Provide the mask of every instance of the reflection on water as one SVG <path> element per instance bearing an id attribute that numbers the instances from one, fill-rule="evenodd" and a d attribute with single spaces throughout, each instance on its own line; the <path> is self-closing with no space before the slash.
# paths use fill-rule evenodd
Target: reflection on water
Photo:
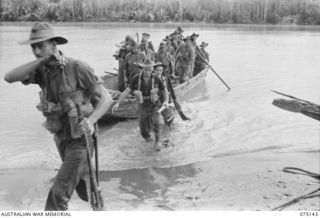
<path id="1" fill-rule="evenodd" d="M 187 179 L 196 175 L 198 171 L 192 164 L 187 165 L 175 167 L 165 168 L 160 168 L 152 167 L 140 169 L 134 169 L 115 171 L 100 171 L 100 182 L 108 182 L 112 180 L 116 180 L 119 181 L 119 191 L 135 196 L 135 198 L 131 198 L 127 200 L 130 205 L 134 207 L 139 205 L 146 200 L 152 198 L 158 199 L 158 202 L 165 205 L 166 201 L 166 194 L 170 186 L 172 186 L 182 182 Z"/>

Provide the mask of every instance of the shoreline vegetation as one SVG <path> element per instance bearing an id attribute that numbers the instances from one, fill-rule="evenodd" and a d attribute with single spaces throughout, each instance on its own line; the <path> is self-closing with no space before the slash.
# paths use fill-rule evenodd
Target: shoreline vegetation
<path id="1" fill-rule="evenodd" d="M 182 23 L 186 22 L 220 24 L 279 24 L 316 25 L 320 25 L 320 0 L 107 0 L 23 0 L 0 0 L 0 21 L 19 21 L 17 22 L 26 21 L 32 22 L 37 21 L 64 22 L 139 22 L 166 23 L 177 22 Z"/>

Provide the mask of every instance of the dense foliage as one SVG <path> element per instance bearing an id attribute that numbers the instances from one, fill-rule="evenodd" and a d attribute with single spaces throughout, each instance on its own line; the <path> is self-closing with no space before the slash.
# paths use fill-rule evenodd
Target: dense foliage
<path id="1" fill-rule="evenodd" d="M 253 23 L 272 24 L 293 24 L 316 25 L 320 25 L 320 0 L 0 0 L 1 6 L 0 10 L 1 16 L 1 21 L 54 21 L 58 22 L 67 21 L 103 21 L 132 22 L 136 21 L 141 22 L 195 22 L 249 24 Z"/>

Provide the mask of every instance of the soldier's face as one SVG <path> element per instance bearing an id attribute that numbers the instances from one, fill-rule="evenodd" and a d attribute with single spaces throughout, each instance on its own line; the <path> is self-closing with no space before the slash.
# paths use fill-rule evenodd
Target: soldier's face
<path id="1" fill-rule="evenodd" d="M 155 71 L 155 74 L 159 77 L 161 77 L 163 72 L 163 67 L 161 66 L 157 66 L 154 71 Z"/>
<path id="2" fill-rule="evenodd" d="M 149 37 L 144 35 L 143 34 L 141 41 L 149 42 L 147 41 L 149 41 Z"/>
<path id="3" fill-rule="evenodd" d="M 52 41 L 47 40 L 42 42 L 31 44 L 32 49 L 33 53 L 37 59 L 41 58 L 42 57 L 47 57 L 53 55 L 56 51 L 56 44 Z"/>
<path id="4" fill-rule="evenodd" d="M 144 76 L 149 77 L 151 76 L 153 69 L 153 67 L 145 67 L 143 70 Z"/>
<path id="5" fill-rule="evenodd" d="M 166 45 L 163 45 L 159 47 L 159 51 L 164 52 L 166 51 Z"/>

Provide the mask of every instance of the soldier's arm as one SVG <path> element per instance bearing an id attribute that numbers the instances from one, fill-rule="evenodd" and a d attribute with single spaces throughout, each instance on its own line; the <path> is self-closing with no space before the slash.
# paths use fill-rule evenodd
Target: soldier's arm
<path id="1" fill-rule="evenodd" d="M 193 61 L 195 60 L 196 53 L 196 49 L 190 48 L 190 60 Z"/>
<path id="2" fill-rule="evenodd" d="M 108 91 L 100 84 L 98 85 L 97 85 L 95 90 L 94 93 L 95 96 L 98 96 L 99 100 L 93 112 L 88 118 L 93 124 L 97 122 L 107 111 L 112 104 L 113 102 L 112 98 Z"/>
<path id="3" fill-rule="evenodd" d="M 17 67 L 6 73 L 4 79 L 6 82 L 11 83 L 21 81 L 23 81 L 29 78 L 29 77 L 33 72 L 44 64 L 47 60 L 47 58 L 45 57 L 32 61 Z"/>
<path id="4" fill-rule="evenodd" d="M 114 105 L 112 109 L 112 112 L 113 114 L 116 109 L 117 111 L 117 107 L 118 108 L 120 104 L 128 94 L 132 91 L 130 87 L 127 87 L 120 95 L 118 100 L 116 104 Z"/>
<path id="5" fill-rule="evenodd" d="M 118 101 L 119 104 L 125 99 L 132 90 L 130 87 L 127 87 L 120 95 Z"/>

